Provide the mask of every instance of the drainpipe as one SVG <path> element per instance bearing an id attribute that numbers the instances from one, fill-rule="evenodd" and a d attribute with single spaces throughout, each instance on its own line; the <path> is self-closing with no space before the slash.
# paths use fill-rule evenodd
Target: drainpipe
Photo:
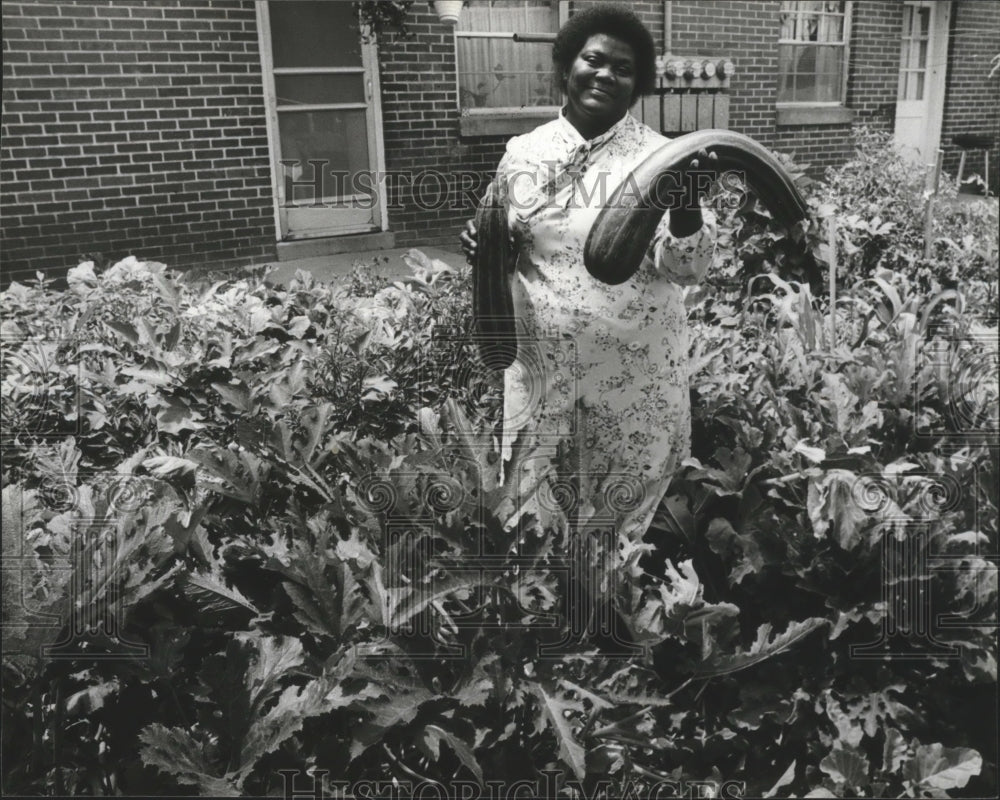
<path id="1" fill-rule="evenodd" d="M 664 29 L 663 38 L 663 53 L 667 54 L 671 52 L 672 36 L 672 0 L 663 0 L 663 7 Z"/>

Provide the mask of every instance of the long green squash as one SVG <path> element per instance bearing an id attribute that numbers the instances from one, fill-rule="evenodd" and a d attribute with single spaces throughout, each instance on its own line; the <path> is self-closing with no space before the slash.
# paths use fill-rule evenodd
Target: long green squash
<path id="1" fill-rule="evenodd" d="M 516 324 L 511 291 L 511 281 L 515 264 L 515 256 L 509 244 L 509 229 L 501 185 L 496 180 L 490 185 L 477 210 L 475 224 L 477 231 L 477 247 L 473 267 L 473 340 L 485 365 L 494 370 L 504 370 L 513 363 L 517 350 Z"/>
<path id="2" fill-rule="evenodd" d="M 585 244 L 584 261 L 588 272 L 598 280 L 613 285 L 625 282 L 638 270 L 659 223 L 670 204 L 666 197 L 671 187 L 657 184 L 669 175 L 674 178 L 673 187 L 686 186 L 689 171 L 721 173 L 733 171 L 739 174 L 779 223 L 789 227 L 806 216 L 807 206 L 791 179 L 774 156 L 764 147 L 746 135 L 719 129 L 705 129 L 675 138 L 653 153 L 632 171 L 631 178 L 618 187 L 593 224 Z M 697 167 L 690 166 L 694 158 L 700 160 Z"/>

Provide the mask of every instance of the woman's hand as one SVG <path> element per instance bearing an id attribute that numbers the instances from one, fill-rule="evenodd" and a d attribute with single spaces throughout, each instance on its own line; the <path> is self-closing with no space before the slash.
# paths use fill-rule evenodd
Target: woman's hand
<path id="1" fill-rule="evenodd" d="M 669 212 L 669 218 L 668 227 L 671 234 L 677 238 L 682 238 L 690 236 L 698 232 L 701 228 L 703 224 L 703 216 L 700 208 L 694 209 L 674 209 Z"/>
<path id="2" fill-rule="evenodd" d="M 690 192 L 687 196 L 694 205 L 671 209 L 669 213 L 669 231 L 674 237 L 681 238 L 693 235 L 701 229 L 703 220 L 699 199 L 696 192 Z M 702 149 L 696 158 L 692 159 L 690 166 L 690 170 L 698 170 L 701 158 L 711 161 L 717 160 L 717 155 Z"/>
<path id="3" fill-rule="evenodd" d="M 477 250 L 477 239 L 478 233 L 473 220 L 470 219 L 466 221 L 465 227 L 459 235 L 460 242 L 467 261 L 470 265 L 474 261 Z"/>

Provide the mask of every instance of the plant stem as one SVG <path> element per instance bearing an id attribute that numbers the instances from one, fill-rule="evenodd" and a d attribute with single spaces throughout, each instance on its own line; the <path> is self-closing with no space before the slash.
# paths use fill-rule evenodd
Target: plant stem
<path id="1" fill-rule="evenodd" d="M 427 783 L 440 784 L 432 779 L 422 775 L 409 767 L 397 756 L 391 750 L 387 744 L 383 743 L 383 748 L 393 762 L 402 770 L 412 777 L 417 779 L 422 785 Z"/>
<path id="2" fill-rule="evenodd" d="M 56 794 L 60 796 L 66 795 L 61 763 L 63 708 L 63 675 L 56 678 L 55 684 L 54 713 L 52 731 L 53 765 L 55 777 Z"/>

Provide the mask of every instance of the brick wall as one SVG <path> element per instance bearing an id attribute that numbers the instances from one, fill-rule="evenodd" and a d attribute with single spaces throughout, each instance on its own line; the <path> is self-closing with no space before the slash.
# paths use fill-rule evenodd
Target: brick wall
<path id="1" fill-rule="evenodd" d="M 3 2 L 3 107 L 0 179 L 3 214 L 2 263 L 5 281 L 41 269 L 60 275 L 83 254 L 99 253 L 114 260 L 129 253 L 179 266 L 210 262 L 246 261 L 274 254 L 274 229 L 259 55 L 253 2 L 228 0 L 116 0 L 112 2 Z"/>
<path id="2" fill-rule="evenodd" d="M 753 137 L 773 147 L 778 59 L 778 0 L 718 0 L 709 4 L 696 0 L 674 0 L 671 4 L 671 52 L 677 55 L 727 55 L 733 58 L 737 68 L 730 85 L 730 128 Z"/>
<path id="3" fill-rule="evenodd" d="M 855 4 L 856 8 L 852 19 L 851 54 L 849 66 L 847 105 L 856 112 L 855 124 L 892 133 L 895 123 L 895 111 L 900 61 L 900 46 L 903 12 L 902 3 L 897 0 L 864 0 Z"/>
<path id="4" fill-rule="evenodd" d="M 388 33 L 379 46 L 380 75 L 382 94 L 382 122 L 387 170 L 400 176 L 389 188 L 389 222 L 399 247 L 421 243 L 454 245 L 461 219 L 471 214 L 472 204 L 459 195 L 459 175 L 463 173 L 484 173 L 496 166 L 503 144 L 490 138 L 461 139 L 459 133 L 453 28 L 439 21 L 426 4 L 417 3 L 412 7 L 408 27 L 414 36 L 407 41 Z M 428 193 L 426 207 L 419 207 L 414 195 L 414 185 L 424 187 Z M 445 184 L 429 177 L 431 171 L 445 176 Z M 447 194 L 439 197 L 443 186 Z"/>
<path id="5" fill-rule="evenodd" d="M 990 190 L 996 193 L 1000 183 L 1000 73 L 989 79 L 990 60 L 1000 49 L 1000 4 L 990 0 L 959 0 L 953 8 L 948 59 L 948 85 L 944 106 L 941 145 L 945 152 L 943 168 L 952 175 L 957 174 L 960 151 L 951 141 L 954 135 L 973 133 L 992 135 L 993 146 L 990 152 Z M 967 157 L 965 177 L 974 172 L 983 175 L 983 151 L 970 151 Z"/>

